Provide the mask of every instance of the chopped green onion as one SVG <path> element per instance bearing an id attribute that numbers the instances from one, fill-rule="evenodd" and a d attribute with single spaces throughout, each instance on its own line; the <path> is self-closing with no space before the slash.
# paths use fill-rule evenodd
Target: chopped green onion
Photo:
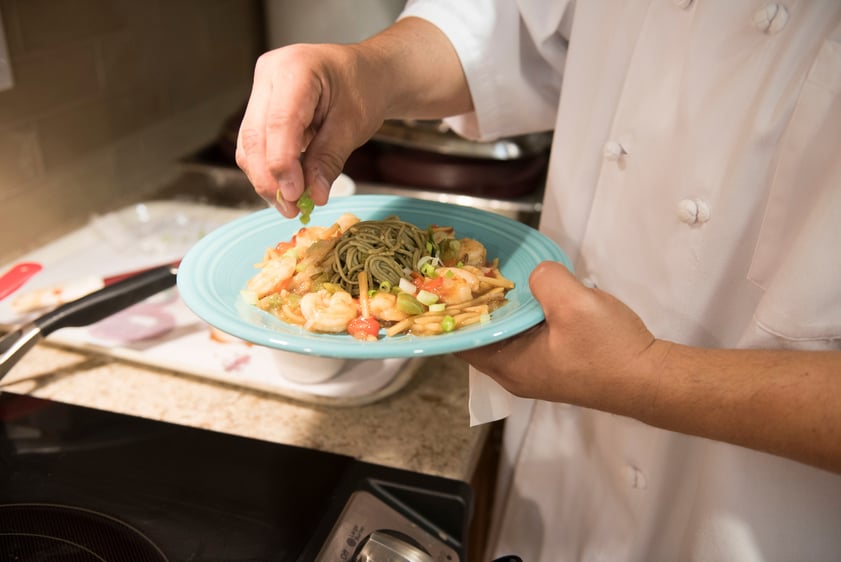
<path id="1" fill-rule="evenodd" d="M 413 295 L 417 292 L 417 287 L 409 280 L 404 278 L 400 278 L 399 283 L 399 289 L 403 292 Z"/>
<path id="2" fill-rule="evenodd" d="M 452 279 L 455 275 L 451 270 L 447 270 L 449 271 L 446 271 L 445 275 L 448 279 Z"/>
<path id="3" fill-rule="evenodd" d="M 438 296 L 434 293 L 422 289 L 417 293 L 416 298 L 423 304 L 428 306 L 433 304 L 438 301 Z"/>
<path id="4" fill-rule="evenodd" d="M 368 292 L 369 299 L 370 298 L 374 297 L 377 293 L 378 291 L 375 289 L 369 289 Z"/>
<path id="5" fill-rule="evenodd" d="M 420 267 L 420 272 L 423 276 L 431 278 L 435 276 L 435 267 L 430 263 L 425 263 Z"/>
<path id="6" fill-rule="evenodd" d="M 315 205 L 307 189 L 297 201 L 296 205 L 300 212 L 300 222 L 305 225 L 309 223 L 311 214 L 314 209 Z"/>
<path id="7" fill-rule="evenodd" d="M 435 303 L 430 305 L 429 306 L 429 311 L 432 312 L 441 312 L 445 310 L 446 308 L 446 304 L 444 303 Z"/>
<path id="8" fill-rule="evenodd" d="M 415 269 L 420 272 L 423 272 L 427 266 L 437 267 L 441 265 L 441 260 L 437 257 L 429 255 L 420 258 L 417 263 Z M 433 271 L 434 274 L 434 268 Z"/>
<path id="9" fill-rule="evenodd" d="M 379 286 L 379 290 L 385 292 L 390 292 L 392 288 L 392 285 L 388 280 L 384 280 L 380 282 Z"/>
<path id="10" fill-rule="evenodd" d="M 451 315 L 446 315 L 441 322 L 441 327 L 444 332 L 452 332 L 455 328 L 455 320 Z"/>

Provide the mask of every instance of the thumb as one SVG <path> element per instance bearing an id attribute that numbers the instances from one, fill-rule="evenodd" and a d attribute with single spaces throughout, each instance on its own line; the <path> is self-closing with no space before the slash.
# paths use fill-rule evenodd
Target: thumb
<path id="1" fill-rule="evenodd" d="M 351 152 L 340 149 L 337 150 L 335 146 L 325 147 L 321 151 L 316 143 L 311 143 L 303 157 L 302 164 L 304 172 L 304 184 L 310 191 L 313 202 L 317 205 L 325 205 L 330 194 L 330 188 L 343 169 L 346 162 Z"/>
<path id="2" fill-rule="evenodd" d="M 590 291 L 579 281 L 569 269 L 559 262 L 543 261 L 532 272 L 529 278 L 529 283 L 532 294 L 542 307 L 547 323 L 553 324 L 558 322 L 567 315 L 568 311 L 578 310 L 592 302 L 593 296 Z"/>
<path id="3" fill-rule="evenodd" d="M 567 295 L 583 286 L 568 268 L 561 263 L 552 261 L 543 261 L 533 270 L 529 277 L 529 285 L 532 293 L 536 300 L 545 307 L 550 302 L 565 299 L 565 295 Z"/>
<path id="4" fill-rule="evenodd" d="M 356 148 L 358 143 L 354 142 L 345 135 L 331 134 L 330 127 L 326 125 L 312 140 L 303 156 L 302 162 L 305 184 L 310 190 L 310 195 L 316 205 L 323 205 L 327 202 L 332 184 L 339 175 L 352 151 Z"/>

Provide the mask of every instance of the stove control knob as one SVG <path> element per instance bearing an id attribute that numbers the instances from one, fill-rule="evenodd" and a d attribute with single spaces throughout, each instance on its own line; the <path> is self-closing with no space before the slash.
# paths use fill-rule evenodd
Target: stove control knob
<path id="1" fill-rule="evenodd" d="M 354 558 L 354 562 L 436 562 L 429 554 L 420 548 L 393 534 L 381 531 L 375 531 L 367 537 Z"/>

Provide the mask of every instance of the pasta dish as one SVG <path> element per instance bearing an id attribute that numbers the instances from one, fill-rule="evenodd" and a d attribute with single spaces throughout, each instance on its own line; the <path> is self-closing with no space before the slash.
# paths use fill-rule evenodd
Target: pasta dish
<path id="1" fill-rule="evenodd" d="M 446 333 L 468 325 L 489 321 L 491 312 L 507 303 L 505 295 L 515 284 L 500 273 L 497 258 L 489 261 L 486 249 L 478 240 L 457 237 L 453 227 L 432 225 L 424 229 L 393 216 L 380 220 L 361 221 L 354 214 L 343 214 L 332 226 L 303 226 L 292 238 L 266 250 L 262 260 L 254 266 L 260 270 L 248 282 L 242 294 L 246 301 L 286 322 L 298 325 L 312 332 L 347 333 L 356 338 L 370 341 L 399 334 L 432 335 Z"/>

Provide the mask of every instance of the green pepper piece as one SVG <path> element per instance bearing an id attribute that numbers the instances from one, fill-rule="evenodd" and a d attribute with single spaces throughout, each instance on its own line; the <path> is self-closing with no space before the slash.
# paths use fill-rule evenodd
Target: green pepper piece
<path id="1" fill-rule="evenodd" d="M 401 311 L 407 314 L 416 315 L 425 312 L 425 307 L 413 296 L 408 293 L 402 292 L 397 295 L 396 307 Z"/>

